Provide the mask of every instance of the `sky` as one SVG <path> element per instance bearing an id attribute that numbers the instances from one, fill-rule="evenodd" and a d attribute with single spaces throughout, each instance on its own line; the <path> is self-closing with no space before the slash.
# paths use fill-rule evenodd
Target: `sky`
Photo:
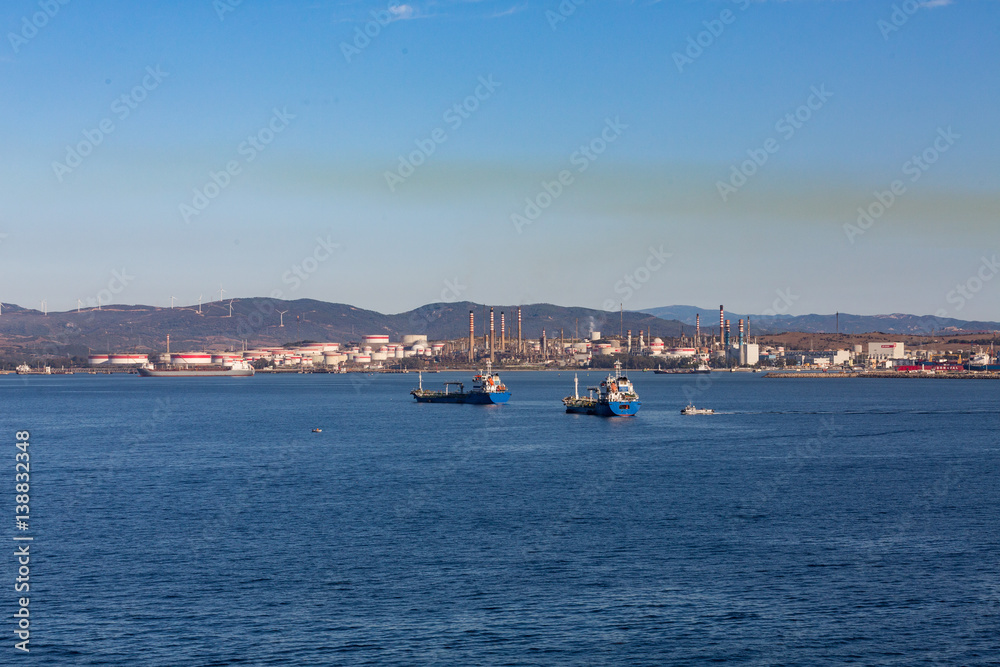
<path id="1" fill-rule="evenodd" d="M 104 302 L 165 305 L 257 296 L 321 299 L 394 314 L 440 300 L 512 305 L 541 302 L 618 310 L 685 304 L 752 313 L 905 313 L 1000 321 L 1000 124 L 1000 3 L 995 0 L 846 0 L 605 2 L 573 0 L 372 2 L 229 0 L 158 1 L 8 0 L 0 11 L 0 125 L 0 302 L 58 311 Z"/>

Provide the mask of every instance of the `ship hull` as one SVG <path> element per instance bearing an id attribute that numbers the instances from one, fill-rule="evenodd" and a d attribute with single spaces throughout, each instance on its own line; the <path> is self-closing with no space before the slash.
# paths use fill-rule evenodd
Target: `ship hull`
<path id="1" fill-rule="evenodd" d="M 145 377 L 248 377 L 254 375 L 254 369 L 205 369 L 201 370 L 187 369 L 156 369 L 138 368 L 138 375 Z"/>
<path id="2" fill-rule="evenodd" d="M 569 401 L 564 403 L 566 406 L 566 412 L 572 414 L 583 414 L 607 417 L 622 416 L 632 416 L 637 413 L 641 405 L 640 401 L 635 401 L 625 402 L 621 401 L 601 402 Z"/>
<path id="3" fill-rule="evenodd" d="M 510 392 L 499 392 L 489 393 L 483 392 L 457 393 L 445 394 L 438 392 L 431 392 L 419 393 L 415 390 L 412 394 L 417 402 L 422 403 L 472 404 L 477 405 L 481 405 L 504 404 L 510 399 Z"/>
<path id="4" fill-rule="evenodd" d="M 622 401 L 610 401 L 606 403 L 598 403 L 596 415 L 601 416 L 609 417 L 616 416 L 634 416 L 638 411 L 641 405 L 639 401 L 624 402 Z"/>

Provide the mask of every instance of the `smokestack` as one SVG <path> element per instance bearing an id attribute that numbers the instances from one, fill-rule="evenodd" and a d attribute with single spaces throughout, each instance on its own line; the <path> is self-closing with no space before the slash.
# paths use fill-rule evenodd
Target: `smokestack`
<path id="1" fill-rule="evenodd" d="M 739 363 L 741 366 L 745 366 L 747 362 L 747 349 L 745 336 L 743 319 L 739 319 Z"/>
<path id="2" fill-rule="evenodd" d="M 724 324 L 724 338 L 723 345 L 728 349 L 730 342 L 730 321 L 725 319 Z"/>
<path id="3" fill-rule="evenodd" d="M 505 332 L 505 315 L 504 311 L 501 311 L 501 319 L 500 317 L 501 325 L 501 343 L 500 350 L 503 351 L 506 349 Z"/>
<path id="4" fill-rule="evenodd" d="M 517 312 L 517 329 L 518 341 L 517 346 L 519 355 L 523 355 L 522 330 L 522 318 L 521 309 L 522 308 L 518 307 Z"/>
<path id="5" fill-rule="evenodd" d="M 725 324 L 724 311 L 724 307 L 720 304 L 720 344 L 725 345 L 725 331 L 726 327 Z"/>
<path id="6" fill-rule="evenodd" d="M 490 318 L 489 341 L 489 356 L 491 363 L 494 359 L 495 339 L 494 316 L 494 310 L 491 306 L 490 311 Z"/>
<path id="7" fill-rule="evenodd" d="M 627 350 L 630 355 L 632 351 L 632 331 L 630 328 L 627 333 L 628 339 L 627 346 Z"/>
<path id="8" fill-rule="evenodd" d="M 542 350 L 543 358 L 547 358 L 547 338 L 546 331 L 543 327 L 542 333 L 541 346 Z"/>
<path id="9" fill-rule="evenodd" d="M 474 331 L 474 311 L 470 310 L 469 317 L 469 359 L 470 363 L 475 361 L 474 354 L 474 344 L 475 340 Z"/>
<path id="10" fill-rule="evenodd" d="M 696 314 L 696 338 L 695 342 L 696 346 L 700 346 L 700 314 Z"/>

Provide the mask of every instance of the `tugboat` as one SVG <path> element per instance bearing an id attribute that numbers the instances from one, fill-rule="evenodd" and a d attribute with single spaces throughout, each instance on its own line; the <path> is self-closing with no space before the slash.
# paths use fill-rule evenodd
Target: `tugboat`
<path id="1" fill-rule="evenodd" d="M 473 377 L 473 389 L 468 392 L 464 392 L 464 382 L 444 382 L 445 391 L 436 391 L 424 390 L 422 386 L 422 374 L 418 374 L 418 388 L 410 392 L 418 403 L 447 403 L 484 405 L 501 404 L 508 402 L 511 394 L 500 379 L 499 375 L 492 372 L 491 362 L 487 361 L 485 373 L 481 371 Z M 449 392 L 449 386 L 458 385 L 458 392 Z"/>
<path id="2" fill-rule="evenodd" d="M 609 374 L 606 380 L 602 381 L 599 387 L 588 387 L 588 397 L 579 397 L 578 380 L 576 376 L 574 381 L 575 387 L 574 395 L 562 399 L 567 413 L 603 416 L 631 416 L 636 414 L 641 406 L 639 399 L 629 379 L 622 373 L 620 361 L 615 361 L 614 374 Z"/>
<path id="3" fill-rule="evenodd" d="M 700 409 L 689 403 L 686 407 L 681 410 L 681 415 L 709 415 L 714 414 L 714 409 Z"/>

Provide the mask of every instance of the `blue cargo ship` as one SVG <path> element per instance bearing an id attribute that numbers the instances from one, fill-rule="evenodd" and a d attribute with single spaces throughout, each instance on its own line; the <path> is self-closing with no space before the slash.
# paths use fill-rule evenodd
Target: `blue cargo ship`
<path id="1" fill-rule="evenodd" d="M 607 417 L 616 416 L 634 416 L 642 406 L 629 378 L 622 373 L 620 362 L 616 361 L 613 373 L 600 383 L 600 387 L 588 387 L 588 397 L 579 397 L 578 378 L 574 379 L 575 388 L 574 395 L 562 399 L 568 413 L 594 415 Z"/>
<path id="2" fill-rule="evenodd" d="M 502 404 L 508 402 L 511 394 L 501 380 L 498 374 L 492 372 L 491 362 L 487 362 L 485 373 L 481 371 L 473 377 L 473 389 L 468 392 L 464 392 L 464 382 L 446 382 L 444 391 L 436 391 L 424 390 L 422 386 L 422 373 L 419 377 L 419 387 L 410 392 L 418 403 L 445 403 L 485 405 Z M 450 391 L 450 386 L 457 386 L 459 391 Z"/>

